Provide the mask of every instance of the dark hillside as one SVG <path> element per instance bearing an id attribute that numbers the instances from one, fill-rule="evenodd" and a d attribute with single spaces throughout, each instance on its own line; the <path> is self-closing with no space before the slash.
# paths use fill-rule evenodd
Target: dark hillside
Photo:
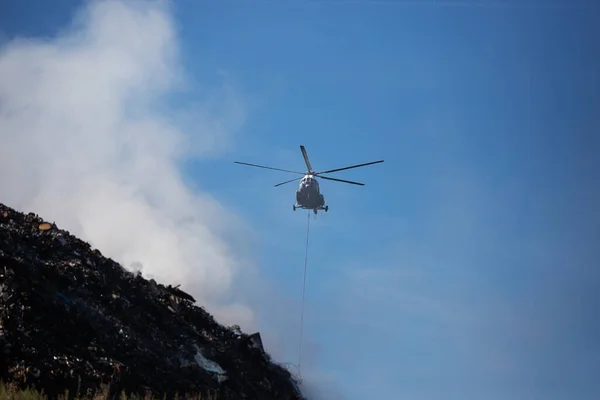
<path id="1" fill-rule="evenodd" d="M 118 396 L 122 392 L 141 395 L 151 393 L 159 397 L 197 393 L 214 393 L 217 399 L 275 400 L 302 399 L 291 375 L 286 369 L 273 363 L 263 350 L 259 335 L 248 335 L 220 325 L 201 307 L 193 305 L 195 299 L 180 290 L 131 273 L 84 242 L 33 214 L 24 214 L 0 204 L 0 377 L 3 381 L 32 386 L 53 397 L 69 389 L 71 394 L 92 394 L 107 382 L 111 384 L 111 395 Z"/>

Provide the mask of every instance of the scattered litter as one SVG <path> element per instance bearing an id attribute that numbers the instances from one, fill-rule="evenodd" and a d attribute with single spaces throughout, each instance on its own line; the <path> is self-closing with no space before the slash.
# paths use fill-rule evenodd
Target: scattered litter
<path id="1" fill-rule="evenodd" d="M 220 375 L 225 374 L 225 371 L 215 362 L 208 359 L 203 356 L 202 351 L 197 345 L 193 345 L 196 350 L 196 354 L 194 358 L 198 365 L 207 371 Z"/>
<path id="2" fill-rule="evenodd" d="M 43 223 L 39 225 L 39 229 L 43 231 L 45 231 L 51 229 L 51 225 L 48 223 Z"/>
<path id="3" fill-rule="evenodd" d="M 249 340 L 251 344 L 251 346 L 258 349 L 262 352 L 264 352 L 264 349 L 262 340 L 259 332 L 257 332 L 249 336 Z"/>
<path id="4" fill-rule="evenodd" d="M 141 273 L 131 273 L 84 242 L 31 213 L 23 214 L 0 204 L 0 380 L 42 389 L 49 399 L 55 399 L 66 391 L 91 395 L 101 389 L 101 385 L 110 382 L 110 397 L 117 398 L 123 390 L 128 396 L 152 393 L 171 400 L 178 393 L 213 393 L 221 400 L 245 399 L 250 400 L 303 399 L 290 372 L 273 362 L 263 350 L 259 334 L 248 335 L 218 324 L 209 313 L 195 303 L 195 299 L 176 286 L 166 286 L 142 277 Z"/>
<path id="5" fill-rule="evenodd" d="M 56 295 L 64 299 L 67 303 L 71 303 L 70 299 L 62 293 L 58 292 L 57 291 Z"/>

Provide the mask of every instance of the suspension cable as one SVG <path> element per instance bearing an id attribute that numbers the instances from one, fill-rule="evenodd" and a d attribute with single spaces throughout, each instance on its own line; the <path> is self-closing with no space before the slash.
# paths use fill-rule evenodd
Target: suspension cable
<path id="1" fill-rule="evenodd" d="M 302 298 L 301 310 L 300 333 L 299 353 L 298 360 L 298 370 L 301 378 L 301 364 L 302 352 L 303 330 L 304 309 L 305 305 L 305 293 L 306 283 L 307 265 L 308 249 L 309 239 L 310 217 L 310 210 L 307 215 L 308 216 L 307 221 L 306 239 L 305 254 L 303 283 Z"/>

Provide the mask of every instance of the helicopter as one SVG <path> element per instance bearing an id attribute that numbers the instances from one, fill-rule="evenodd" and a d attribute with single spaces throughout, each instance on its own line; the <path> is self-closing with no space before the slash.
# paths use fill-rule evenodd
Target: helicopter
<path id="1" fill-rule="evenodd" d="M 312 210 L 316 216 L 318 210 L 328 211 L 329 206 L 325 204 L 325 200 L 324 196 L 320 191 L 319 183 L 316 178 L 318 177 L 322 179 L 363 186 L 363 183 L 356 182 L 329 177 L 322 175 L 330 173 L 384 162 L 384 160 L 375 161 L 346 167 L 319 172 L 313 170 L 304 145 L 299 145 L 307 168 L 307 172 L 300 172 L 236 161 L 233 163 L 292 173 L 302 175 L 302 178 L 296 178 L 273 185 L 277 187 L 300 179 L 299 187 L 296 191 L 296 202 L 293 206 L 293 212 L 298 208 Z"/>

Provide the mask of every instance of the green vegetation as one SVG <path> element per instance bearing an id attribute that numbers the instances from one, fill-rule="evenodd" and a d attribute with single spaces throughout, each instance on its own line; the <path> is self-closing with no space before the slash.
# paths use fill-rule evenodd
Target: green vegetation
<path id="1" fill-rule="evenodd" d="M 5 384 L 0 382 L 0 400 L 46 400 L 47 398 L 43 393 L 32 389 L 21 390 L 10 384 Z M 197 395 L 186 395 L 175 397 L 175 400 L 218 400 L 216 395 Z M 104 400 L 108 398 L 108 393 L 109 389 L 107 385 L 100 394 L 98 394 L 93 397 L 85 396 L 76 396 L 75 400 Z M 123 392 L 121 395 L 121 400 L 160 400 L 166 397 L 148 396 L 150 395 L 144 397 L 134 396 L 128 398 Z M 69 394 L 67 390 L 61 398 L 60 396 L 59 400 L 65 400 L 69 398 Z"/>

